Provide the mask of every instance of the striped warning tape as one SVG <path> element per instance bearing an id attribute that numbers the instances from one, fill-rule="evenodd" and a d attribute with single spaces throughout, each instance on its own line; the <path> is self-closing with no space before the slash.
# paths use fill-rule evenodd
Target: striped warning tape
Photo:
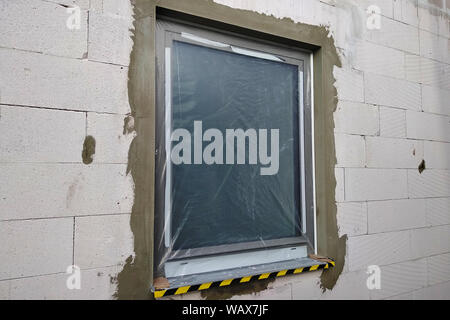
<path id="1" fill-rule="evenodd" d="M 296 274 L 312 271 L 323 269 L 327 269 L 336 265 L 334 261 L 330 261 L 325 264 L 319 265 L 314 265 L 307 267 L 292 269 L 284 270 L 276 272 L 266 273 L 255 275 L 219 281 L 212 282 L 201 284 L 168 289 L 159 290 L 155 290 L 154 295 L 155 298 L 160 298 L 166 296 L 183 294 L 189 292 L 205 290 L 210 288 L 227 286 L 233 283 L 244 283 L 257 280 L 270 279 L 287 275 Z"/>

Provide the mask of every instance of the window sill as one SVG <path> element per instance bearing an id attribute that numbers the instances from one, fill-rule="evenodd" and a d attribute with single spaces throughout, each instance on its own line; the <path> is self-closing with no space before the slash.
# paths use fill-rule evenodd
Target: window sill
<path id="1" fill-rule="evenodd" d="M 183 294 L 185 293 L 204 290 L 215 287 L 223 287 L 233 284 L 250 282 L 267 279 L 271 279 L 287 275 L 303 273 L 323 269 L 327 269 L 334 266 L 335 262 L 329 259 L 322 259 L 318 260 L 305 257 L 297 259 L 246 267 L 237 268 L 220 271 L 209 272 L 168 278 L 169 287 L 165 288 L 152 288 L 155 298 L 160 298 L 166 296 Z"/>

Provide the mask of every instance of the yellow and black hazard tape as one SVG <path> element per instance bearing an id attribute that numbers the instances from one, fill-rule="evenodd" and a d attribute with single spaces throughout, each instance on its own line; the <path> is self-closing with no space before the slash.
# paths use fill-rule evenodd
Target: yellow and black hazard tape
<path id="1" fill-rule="evenodd" d="M 158 290 L 154 290 L 154 298 L 160 298 L 166 296 L 183 294 L 189 292 L 205 290 L 211 288 L 228 286 L 235 283 L 243 283 L 260 280 L 268 279 L 272 279 L 278 277 L 294 274 L 296 274 L 325 269 L 335 266 L 335 261 L 329 261 L 325 264 L 317 265 L 312 265 L 312 266 L 293 269 L 284 270 L 276 272 L 266 273 L 256 275 L 248 276 L 237 278 L 194 285 L 168 289 Z"/>

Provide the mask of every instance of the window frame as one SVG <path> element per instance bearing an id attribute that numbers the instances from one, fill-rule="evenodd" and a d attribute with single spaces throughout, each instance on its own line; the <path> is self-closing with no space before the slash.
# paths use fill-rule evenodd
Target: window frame
<path id="1" fill-rule="evenodd" d="M 211 255 L 221 256 L 229 253 L 268 249 L 298 245 L 306 245 L 309 253 L 316 253 L 316 244 L 317 238 L 316 231 L 314 161 L 314 128 L 312 92 L 313 74 L 313 52 L 308 50 L 253 38 L 247 36 L 175 19 L 159 16 L 156 20 L 156 40 L 156 113 L 155 175 L 155 256 L 154 263 L 155 267 L 159 267 L 163 259 L 171 260 L 186 259 Z M 298 65 L 300 74 L 299 85 L 303 86 L 303 90 L 299 90 L 299 144 L 299 184 L 300 190 L 299 201 L 302 237 L 283 238 L 262 242 L 256 241 L 234 244 L 221 245 L 195 249 L 177 250 L 165 249 L 167 216 L 163 217 L 166 194 L 165 178 L 167 165 L 167 159 L 165 150 L 167 141 L 167 132 L 171 132 L 166 129 L 167 116 L 166 99 L 166 57 L 165 48 L 171 47 L 173 41 L 179 41 L 230 52 L 232 49 L 222 48 L 184 37 L 181 33 L 187 33 L 201 38 L 232 45 L 243 49 L 271 54 L 283 59 L 285 63 Z"/>

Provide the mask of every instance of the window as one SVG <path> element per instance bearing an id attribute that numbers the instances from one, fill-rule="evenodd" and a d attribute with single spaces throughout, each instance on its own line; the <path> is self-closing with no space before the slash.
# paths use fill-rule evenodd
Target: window
<path id="1" fill-rule="evenodd" d="M 312 121 L 311 106 L 311 53 L 296 48 L 292 48 L 243 36 L 166 20 L 158 20 L 156 36 L 157 68 L 156 122 L 155 251 L 155 275 L 170 278 L 294 260 L 304 257 L 315 250 L 315 220 L 314 213 Z"/>

